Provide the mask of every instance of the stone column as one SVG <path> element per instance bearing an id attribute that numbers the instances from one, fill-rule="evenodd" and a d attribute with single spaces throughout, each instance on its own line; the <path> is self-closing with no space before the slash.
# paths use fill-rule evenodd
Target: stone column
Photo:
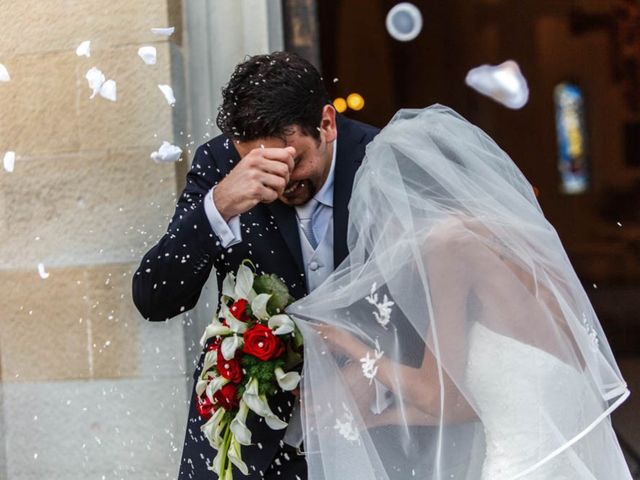
<path id="1" fill-rule="evenodd" d="M 190 0 L 185 5 L 185 20 L 187 39 L 187 54 L 185 60 L 189 106 L 189 130 L 193 140 L 189 155 L 193 155 L 197 146 L 220 133 L 215 124 L 218 106 L 221 102 L 221 89 L 227 83 L 234 67 L 249 55 L 262 54 L 283 49 L 282 16 L 280 0 Z M 202 292 L 199 303 L 193 311 L 184 315 L 185 354 L 187 361 L 187 369 L 192 372 L 199 355 L 201 347 L 198 342 L 206 325 L 210 322 L 217 306 L 217 286 L 214 271 Z M 185 169 L 178 180 L 181 190 L 186 173 Z"/>

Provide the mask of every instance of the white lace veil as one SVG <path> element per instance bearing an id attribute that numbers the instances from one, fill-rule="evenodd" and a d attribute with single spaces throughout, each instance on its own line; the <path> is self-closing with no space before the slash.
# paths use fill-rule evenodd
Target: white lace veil
<path id="1" fill-rule="evenodd" d="M 529 183 L 504 151 L 490 137 L 449 108 L 437 105 L 421 110 L 401 110 L 368 147 L 364 163 L 358 171 L 351 200 L 348 239 L 350 255 L 320 287 L 289 308 L 305 338 L 305 361 L 302 391 L 302 419 L 310 480 L 433 479 L 478 479 L 537 478 L 630 479 L 608 416 L 629 395 L 597 317 L 552 225 L 545 219 Z"/>

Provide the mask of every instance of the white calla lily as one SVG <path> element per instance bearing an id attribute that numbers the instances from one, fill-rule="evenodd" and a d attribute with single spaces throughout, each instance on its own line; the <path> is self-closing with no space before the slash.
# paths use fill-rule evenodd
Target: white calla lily
<path id="1" fill-rule="evenodd" d="M 219 408 L 206 423 L 201 426 L 201 430 L 212 446 L 216 449 L 215 444 L 219 442 L 216 440 L 216 436 L 219 432 L 219 427 L 225 425 L 222 420 L 226 411 L 224 408 Z"/>
<path id="2" fill-rule="evenodd" d="M 264 395 L 259 395 L 258 382 L 256 379 L 251 379 L 247 385 L 244 393 L 242 399 L 252 411 L 264 418 L 266 422 L 271 429 L 277 430 L 286 428 L 287 423 L 281 420 L 272 412 Z"/>
<path id="3" fill-rule="evenodd" d="M 228 327 L 224 325 L 216 319 L 213 319 L 211 323 L 206 327 L 204 332 L 200 340 L 200 343 L 203 347 L 210 338 L 218 336 L 223 336 L 231 334 L 232 330 Z"/>
<path id="4" fill-rule="evenodd" d="M 195 390 L 199 398 L 206 389 L 208 382 L 209 381 L 199 378 L 197 381 Z"/>
<path id="5" fill-rule="evenodd" d="M 244 341 L 243 338 L 237 335 L 233 335 L 225 338 L 222 342 L 220 346 L 221 351 L 223 356 L 226 360 L 230 360 L 234 358 L 236 351 L 244 345 Z"/>
<path id="6" fill-rule="evenodd" d="M 277 381 L 282 390 L 286 391 L 290 391 L 295 389 L 298 385 L 300 381 L 300 373 L 293 371 L 285 373 L 283 369 L 278 366 L 274 371 Z"/>
<path id="7" fill-rule="evenodd" d="M 235 300 L 235 286 L 236 282 L 235 279 L 235 275 L 230 271 L 225 277 L 223 281 L 222 290 L 222 296 L 230 299 Z"/>
<path id="8" fill-rule="evenodd" d="M 251 304 L 251 308 L 252 314 L 256 317 L 261 320 L 265 320 L 269 318 L 269 315 L 267 311 L 267 305 L 272 296 L 271 294 L 258 294 L 253 300 Z"/>
<path id="9" fill-rule="evenodd" d="M 226 454 L 227 453 L 224 448 L 219 448 L 218 450 L 217 448 L 217 453 L 212 463 L 211 468 L 214 472 L 220 476 L 222 467 L 225 462 Z"/>
<path id="10" fill-rule="evenodd" d="M 217 351 L 215 350 L 211 350 L 206 353 L 204 358 L 202 372 L 208 372 L 211 368 L 217 364 Z"/>
<path id="11" fill-rule="evenodd" d="M 295 325 L 292 319 L 288 315 L 284 314 L 279 314 L 270 318 L 268 322 L 268 326 L 272 329 L 275 335 L 284 335 L 293 332 L 295 329 Z"/>
<path id="12" fill-rule="evenodd" d="M 228 451 L 228 456 L 231 463 L 237 467 L 244 475 L 248 475 L 248 468 L 245 462 L 242 460 L 240 444 L 236 437 L 232 434 Z M 228 471 L 232 471 L 230 467 Z M 231 476 L 231 480 L 233 480 L 233 476 Z"/>
<path id="13" fill-rule="evenodd" d="M 237 319 L 231 312 L 229 308 L 225 304 L 221 309 L 222 316 L 226 321 L 230 328 L 233 332 L 241 334 L 246 331 L 248 327 L 246 323 Z"/>
<path id="14" fill-rule="evenodd" d="M 249 411 L 249 407 L 242 399 L 239 403 L 239 410 L 235 417 L 231 422 L 230 429 L 239 444 L 247 446 L 251 444 L 251 439 L 252 435 L 250 430 L 246 426 L 246 419 Z"/>
<path id="15" fill-rule="evenodd" d="M 212 379 L 206 388 L 206 394 L 210 401 L 214 403 L 214 399 L 213 395 L 231 380 L 225 378 L 221 376 L 217 376 Z"/>
<path id="16" fill-rule="evenodd" d="M 241 264 L 238 270 L 235 286 L 235 298 L 243 298 L 248 299 L 252 290 L 253 283 L 254 279 L 254 275 L 251 269 L 247 265 Z"/>

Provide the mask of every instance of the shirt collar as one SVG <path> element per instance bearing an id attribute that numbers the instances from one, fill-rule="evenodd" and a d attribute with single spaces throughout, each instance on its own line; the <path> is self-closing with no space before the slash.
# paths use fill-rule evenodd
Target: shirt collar
<path id="1" fill-rule="evenodd" d="M 324 184 L 320 190 L 314 195 L 314 199 L 318 202 L 326 206 L 333 208 L 333 192 L 335 172 L 336 159 L 337 145 L 337 139 L 333 143 L 333 151 L 330 170 L 328 174 L 327 178 Z"/>

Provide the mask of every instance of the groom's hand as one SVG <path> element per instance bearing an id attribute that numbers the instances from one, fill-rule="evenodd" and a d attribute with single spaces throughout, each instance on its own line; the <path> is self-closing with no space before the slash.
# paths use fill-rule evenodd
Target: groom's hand
<path id="1" fill-rule="evenodd" d="M 284 191 L 294 167 L 295 148 L 289 146 L 284 148 L 255 148 L 248 153 L 217 186 L 214 191 L 214 202 L 217 209 L 226 222 L 233 217 L 249 210 L 259 203 L 270 203 L 276 200 Z"/>

